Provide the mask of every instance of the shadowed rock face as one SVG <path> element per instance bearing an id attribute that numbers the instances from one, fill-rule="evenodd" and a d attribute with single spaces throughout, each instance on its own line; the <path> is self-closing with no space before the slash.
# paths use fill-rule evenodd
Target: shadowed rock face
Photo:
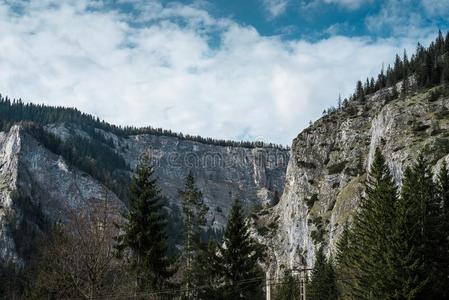
<path id="1" fill-rule="evenodd" d="M 352 103 L 347 107 L 322 118 L 299 134 L 292 143 L 291 158 L 287 170 L 284 193 L 278 205 L 252 220 L 255 229 L 254 234 L 270 248 L 272 260 L 269 265 L 272 272 L 278 272 L 284 268 L 307 266 L 313 266 L 314 252 L 319 245 L 324 244 L 328 254 L 335 253 L 336 243 L 345 223 L 352 223 L 352 217 L 364 192 L 364 180 L 377 147 L 382 150 L 396 182 L 400 186 L 403 171 L 422 152 L 434 166 L 435 171 L 443 160 L 447 160 L 449 151 L 449 97 L 443 95 L 436 101 L 430 97 L 432 90 L 415 94 L 388 102 L 386 96 L 387 90 L 382 90 L 368 97 L 366 103 Z M 271 230 L 261 236 L 260 229 L 274 223 Z"/>
<path id="2" fill-rule="evenodd" d="M 203 193 L 205 202 L 209 207 L 208 220 L 214 228 L 221 228 L 225 225 L 226 217 L 235 197 L 240 198 L 249 209 L 254 203 L 270 203 L 275 191 L 282 193 L 286 168 L 288 161 L 288 152 L 284 150 L 260 148 L 251 149 L 236 147 L 223 147 L 182 140 L 176 138 L 160 136 L 141 135 L 132 137 L 126 141 L 129 150 L 122 154 L 133 168 L 136 164 L 137 160 L 142 153 L 147 152 L 154 161 L 155 171 L 162 189 L 169 199 L 178 199 L 178 189 L 183 188 L 184 180 L 189 171 L 193 172 L 198 186 Z"/>
<path id="3" fill-rule="evenodd" d="M 238 197 L 244 202 L 247 208 L 256 203 L 271 203 L 275 191 L 282 194 L 286 169 L 289 157 L 288 151 L 269 148 L 260 148 L 224 147 L 164 136 L 155 136 L 146 134 L 121 138 L 109 132 L 97 130 L 113 142 L 112 149 L 122 156 L 133 169 L 142 153 L 148 153 L 152 159 L 155 167 L 155 172 L 162 190 L 172 204 L 179 204 L 178 190 L 182 188 L 188 172 L 192 170 L 198 186 L 203 193 L 205 202 L 209 207 L 208 226 L 219 230 L 224 226 L 228 212 L 232 204 L 233 198 Z M 100 182 L 88 174 L 67 163 L 64 159 L 48 150 L 24 131 L 20 125 L 12 127 L 8 132 L 0 132 L 0 258 L 19 261 L 11 231 L 23 220 L 27 218 L 20 204 L 15 201 L 17 194 L 29 198 L 33 207 L 38 209 L 52 221 L 62 220 L 70 211 L 86 209 L 98 200 L 107 198 L 114 206 L 125 209 L 123 202 Z M 46 130 L 65 140 L 75 135 L 91 138 L 88 133 L 84 132 L 74 124 L 54 124 L 46 126 Z"/>

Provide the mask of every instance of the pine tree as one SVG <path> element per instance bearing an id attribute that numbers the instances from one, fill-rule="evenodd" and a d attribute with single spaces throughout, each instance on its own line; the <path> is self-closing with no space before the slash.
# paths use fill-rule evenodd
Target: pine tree
<path id="1" fill-rule="evenodd" d="M 205 245 L 201 241 L 202 226 L 206 226 L 206 215 L 208 208 L 204 203 L 203 197 L 201 191 L 196 187 L 194 178 L 192 173 L 190 171 L 185 181 L 184 189 L 179 191 L 182 201 L 184 233 L 184 246 L 182 258 L 184 265 L 183 272 L 183 279 L 186 290 L 185 298 L 192 299 L 195 297 L 194 289 L 202 283 L 198 281 L 199 277 L 195 278 L 193 270 L 198 268 L 198 258 Z"/>
<path id="2" fill-rule="evenodd" d="M 307 292 L 308 299 L 317 300 L 327 300 L 338 299 L 338 295 L 336 281 L 336 277 L 333 265 L 332 260 L 327 260 L 323 252 L 323 248 L 321 246 L 316 253 L 315 264 L 311 276 L 311 281 L 308 285 Z"/>
<path id="3" fill-rule="evenodd" d="M 440 174 L 440 183 L 437 187 L 432 178 L 432 174 L 427 163 L 421 155 L 411 169 L 405 171 L 401 196 L 397 202 L 396 208 L 395 241 L 395 246 L 390 258 L 391 270 L 395 284 L 395 296 L 406 299 L 429 298 L 442 299 L 446 298 L 447 270 L 447 239 L 445 239 L 444 216 L 442 205 L 447 183 L 443 183 L 446 179 L 443 170 Z"/>
<path id="4" fill-rule="evenodd" d="M 420 200 L 416 195 L 418 186 L 418 180 L 416 172 L 408 167 L 404 173 L 401 197 L 397 200 L 395 210 L 396 218 L 394 228 L 393 238 L 394 242 L 393 251 L 389 253 L 390 257 L 390 268 L 388 269 L 392 276 L 394 285 L 390 295 L 398 299 L 416 299 L 423 294 L 423 289 L 428 285 L 428 278 L 424 272 L 425 264 L 424 254 L 422 250 L 423 241 L 422 238 L 422 226 L 420 225 L 422 204 Z"/>
<path id="5" fill-rule="evenodd" d="M 441 275 L 444 271 L 442 270 L 440 248 L 443 232 L 441 216 L 441 206 L 437 188 L 433 181 L 431 170 L 421 154 L 413 168 L 413 172 L 416 179 L 412 192 L 415 199 L 420 205 L 420 213 L 417 224 L 421 227 L 421 237 L 419 240 L 422 244 L 422 248 L 424 256 L 425 272 L 424 276 L 428 277 L 431 283 L 425 292 L 427 297 L 441 297 L 441 291 L 439 287 L 441 280 Z"/>
<path id="6" fill-rule="evenodd" d="M 360 80 L 357 82 L 356 89 L 356 97 L 358 101 L 363 102 L 364 102 L 365 98 L 365 95 L 362 82 Z"/>
<path id="7" fill-rule="evenodd" d="M 437 269 L 436 271 L 438 279 L 436 282 L 436 288 L 438 291 L 438 295 L 446 299 L 449 298 L 449 291 L 447 291 L 447 286 L 449 286 L 449 173 L 446 162 L 443 162 L 437 178 L 438 201 L 440 205 L 439 219 L 440 225 L 436 228 L 440 231 L 436 235 L 437 238 L 439 234 L 438 247 L 435 252 L 436 258 L 436 265 Z"/>
<path id="8" fill-rule="evenodd" d="M 122 232 L 116 239 L 117 243 L 116 248 L 118 257 L 123 257 L 128 261 L 131 272 L 135 275 L 137 293 L 152 289 L 160 289 L 168 285 L 168 280 L 174 273 L 167 255 L 167 237 L 165 232 L 167 223 L 163 211 L 163 207 L 165 200 L 161 193 L 153 174 L 153 170 L 149 158 L 145 155 L 141 159 L 132 180 L 130 190 L 132 194 L 130 201 L 128 213 L 124 217 L 127 221 L 119 226 Z"/>
<path id="9" fill-rule="evenodd" d="M 262 289 L 265 278 L 264 274 L 258 264 L 262 260 L 264 256 L 262 248 L 250 235 L 249 229 L 244 217 L 241 203 L 237 198 L 232 208 L 228 220 L 224 236 L 224 241 L 223 245 L 218 247 L 216 270 L 219 275 L 221 284 L 219 288 L 219 293 L 225 299 L 233 300 L 238 299 L 263 299 Z"/>
<path id="10" fill-rule="evenodd" d="M 385 299 L 391 289 L 391 281 L 387 272 L 388 268 L 387 256 L 391 251 L 391 240 L 394 221 L 394 209 L 397 196 L 397 190 L 383 157 L 379 149 L 377 148 L 366 183 L 366 197 L 362 198 L 359 210 L 355 217 L 350 243 L 351 247 L 349 262 L 350 266 L 354 273 L 354 279 L 351 287 L 354 293 L 354 298 L 371 299 Z"/>
<path id="11" fill-rule="evenodd" d="M 336 267 L 338 282 L 338 289 L 340 297 L 344 299 L 349 299 L 352 293 L 351 288 L 352 279 L 354 275 L 351 269 L 351 263 L 349 254 L 351 253 L 351 243 L 350 229 L 348 224 L 346 223 L 344 227 L 340 237 L 337 243 L 336 260 Z"/>

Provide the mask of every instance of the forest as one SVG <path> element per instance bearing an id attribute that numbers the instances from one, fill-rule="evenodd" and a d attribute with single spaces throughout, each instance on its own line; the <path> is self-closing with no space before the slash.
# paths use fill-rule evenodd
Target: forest
<path id="1" fill-rule="evenodd" d="M 159 136 L 163 136 L 174 137 L 180 139 L 220 146 L 226 146 L 250 148 L 258 148 L 263 147 L 281 149 L 289 149 L 285 146 L 271 143 L 242 141 L 223 140 L 178 133 L 160 128 L 154 128 L 150 126 L 144 127 L 119 126 L 113 125 L 101 120 L 97 117 L 81 112 L 75 108 L 49 106 L 41 104 L 25 103 L 20 99 L 10 99 L 0 95 L 0 130 L 2 131 L 7 129 L 17 122 L 31 122 L 41 125 L 46 125 L 54 123 L 74 123 L 81 127 L 81 129 L 92 134 L 95 134 L 95 129 L 99 129 L 116 134 L 121 137 L 127 137 L 131 135 L 149 134 Z"/>

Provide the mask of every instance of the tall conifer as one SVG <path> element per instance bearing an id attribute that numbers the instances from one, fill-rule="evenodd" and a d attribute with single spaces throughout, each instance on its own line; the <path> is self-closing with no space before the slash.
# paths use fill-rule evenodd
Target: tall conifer
<path id="1" fill-rule="evenodd" d="M 422 295 L 424 288 L 428 285 L 429 281 L 427 276 L 424 271 L 425 267 L 425 263 L 424 254 L 422 250 L 424 241 L 422 235 L 421 215 L 422 205 L 420 197 L 416 197 L 417 189 L 419 189 L 418 181 L 418 177 L 415 171 L 408 167 L 404 173 L 401 197 L 397 200 L 395 209 L 396 215 L 393 238 L 394 240 L 393 251 L 389 253 L 391 256 L 389 260 L 390 264 L 388 271 L 392 276 L 393 288 L 389 294 L 397 299 L 415 299 Z"/>
<path id="2" fill-rule="evenodd" d="M 397 197 L 397 190 L 383 157 L 379 149 L 377 148 L 366 183 L 366 196 L 361 200 L 361 204 L 358 212 L 355 217 L 351 239 L 351 243 L 350 260 L 351 268 L 354 272 L 354 280 L 352 280 L 352 286 L 355 298 L 370 299 L 383 299 L 391 289 L 391 281 L 387 272 L 388 266 L 387 256 L 391 251 L 391 240 L 394 221 L 394 208 Z"/>
<path id="3" fill-rule="evenodd" d="M 196 187 L 194 178 L 192 173 L 190 172 L 186 178 L 185 182 L 184 189 L 179 191 L 182 201 L 183 214 L 184 232 L 184 246 L 182 260 L 184 265 L 183 270 L 183 279 L 186 291 L 185 298 L 190 299 L 195 298 L 195 288 L 202 283 L 200 279 L 201 275 L 194 271 L 199 271 L 202 269 L 198 265 L 200 256 L 204 250 L 205 245 L 201 240 L 202 226 L 206 226 L 206 215 L 208 208 L 204 203 L 203 197 L 201 191 Z"/>
<path id="4" fill-rule="evenodd" d="M 122 232 L 116 239 L 117 241 L 116 249 L 119 257 L 125 257 L 130 264 L 130 268 L 135 277 L 137 292 L 141 292 L 149 290 L 161 289 L 168 284 L 168 280 L 174 273 L 171 267 L 167 252 L 166 220 L 163 212 L 164 198 L 161 193 L 153 174 L 154 172 L 149 159 L 145 154 L 141 159 L 133 177 L 130 189 L 132 195 L 130 201 L 128 213 L 124 216 L 127 222 L 119 226 Z"/>
<path id="5" fill-rule="evenodd" d="M 307 291 L 307 299 L 318 300 L 334 300 L 338 299 L 338 295 L 336 281 L 336 276 L 332 261 L 333 260 L 327 260 L 323 252 L 323 248 L 321 246 L 317 251 L 315 260 L 315 264 L 311 276 L 311 281 L 308 286 Z"/>
<path id="6" fill-rule="evenodd" d="M 236 200 L 231 210 L 225 232 L 223 245 L 219 246 L 217 258 L 218 259 L 217 268 L 217 272 L 221 279 L 221 284 L 219 291 L 223 298 L 231 300 L 244 299 L 263 299 L 262 289 L 264 281 L 264 274 L 258 264 L 263 258 L 263 252 L 260 244 L 251 238 L 248 226 L 244 218 L 242 206 L 240 201 Z"/>

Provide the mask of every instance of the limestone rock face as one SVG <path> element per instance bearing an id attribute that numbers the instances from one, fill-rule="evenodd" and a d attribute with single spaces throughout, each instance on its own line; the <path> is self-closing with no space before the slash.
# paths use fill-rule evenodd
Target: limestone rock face
<path id="1" fill-rule="evenodd" d="M 120 209 L 124 209 L 124 205 L 114 194 L 110 192 L 100 183 L 87 174 L 67 165 L 62 158 L 49 151 L 26 133 L 20 126 L 16 125 L 7 132 L 0 132 L 0 259 L 14 262 L 22 263 L 20 255 L 18 255 L 14 238 L 14 232 L 24 224 L 38 228 L 34 213 L 44 216 L 53 222 L 62 221 L 71 213 L 84 210 L 99 200 L 108 200 L 111 204 Z"/>
<path id="2" fill-rule="evenodd" d="M 272 259 L 269 265 L 270 271 L 276 273 L 285 268 L 313 266 L 314 252 L 319 245 L 324 245 L 328 255 L 335 252 L 336 244 L 345 222 L 352 223 L 352 217 L 364 192 L 364 181 L 377 147 L 381 148 L 397 184 L 401 185 L 401 178 L 405 167 L 410 165 L 421 152 L 437 169 L 443 159 L 448 159 L 449 147 L 449 97 L 441 96 L 436 100 L 431 95 L 435 89 L 425 92 L 415 93 L 406 97 L 388 101 L 388 90 L 382 90 L 368 97 L 364 103 L 353 103 L 322 118 L 299 134 L 292 142 L 291 155 L 287 170 L 284 193 L 278 205 L 259 214 L 252 220 L 255 230 L 254 235 L 269 247 Z M 270 230 L 260 230 L 266 227 Z"/>
<path id="3" fill-rule="evenodd" d="M 190 171 L 194 174 L 198 186 L 203 193 L 205 202 L 209 206 L 208 227 L 222 229 L 226 222 L 226 217 L 235 197 L 239 197 L 248 208 L 257 203 L 270 203 L 275 192 L 282 194 L 289 151 L 271 148 L 259 148 L 227 147 L 201 143 L 174 137 L 145 134 L 126 137 L 120 137 L 112 133 L 96 129 L 99 133 L 112 142 L 111 149 L 124 158 L 133 170 L 143 152 L 149 154 L 153 161 L 162 191 L 173 204 L 180 204 L 178 192 L 183 186 L 185 178 Z M 126 209 L 122 201 L 100 182 L 88 174 L 67 163 L 62 157 L 53 153 L 28 134 L 20 125 L 16 125 L 6 132 L 0 132 L 0 259 L 21 262 L 21 257 L 18 253 L 14 238 L 14 232 L 23 222 L 32 223 L 27 213 L 29 206 L 53 222 L 62 220 L 71 212 L 85 209 L 101 200 L 106 199 L 121 209 Z M 45 130 L 65 141 L 75 135 L 89 139 L 93 137 L 75 124 L 60 124 L 45 125 Z"/>

